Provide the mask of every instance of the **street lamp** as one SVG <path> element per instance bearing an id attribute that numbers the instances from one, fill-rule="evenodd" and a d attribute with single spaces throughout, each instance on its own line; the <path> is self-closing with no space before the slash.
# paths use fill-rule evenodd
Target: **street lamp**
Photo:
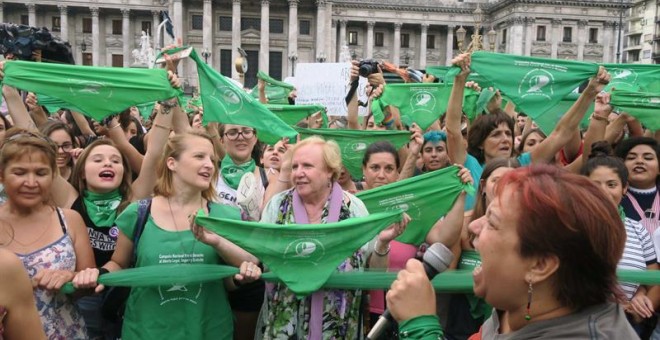
<path id="1" fill-rule="evenodd" d="M 473 13 L 473 17 L 475 24 L 475 28 L 473 33 L 471 36 L 471 40 L 467 47 L 466 47 L 464 51 L 463 47 L 465 40 L 466 30 L 461 26 L 456 32 L 457 39 L 459 47 L 459 51 L 463 53 L 467 53 L 479 50 L 481 50 L 483 47 L 482 41 L 483 37 L 480 33 L 481 27 L 483 21 L 484 15 L 483 11 L 478 3 L 477 6 Z"/>
<path id="2" fill-rule="evenodd" d="M 81 43 L 80 48 L 81 46 L 81 51 L 85 52 L 87 48 L 87 46 L 84 40 Z"/>
<path id="3" fill-rule="evenodd" d="M 494 53 L 495 51 L 495 42 L 497 34 L 495 30 L 491 27 L 491 30 L 487 33 L 490 46 L 490 51 L 491 49 Z"/>
<path id="4" fill-rule="evenodd" d="M 320 63 L 324 63 L 326 61 L 326 57 L 324 52 L 322 52 L 318 55 L 317 60 Z"/>
<path id="5" fill-rule="evenodd" d="M 456 36 L 458 43 L 458 47 L 459 51 L 463 51 L 463 43 L 465 39 L 466 31 L 461 25 L 456 31 Z"/>
<path id="6" fill-rule="evenodd" d="M 291 61 L 292 65 L 292 77 L 295 76 L 295 64 L 298 58 L 297 53 L 293 52 L 289 55 L 289 60 Z"/>
<path id="7" fill-rule="evenodd" d="M 403 57 L 404 64 L 407 68 L 408 65 L 409 67 L 410 57 L 406 51 L 406 55 L 405 53 Z"/>
<path id="8" fill-rule="evenodd" d="M 203 53 L 201 53 L 205 60 L 205 63 L 209 64 L 208 63 L 208 59 L 211 54 L 209 50 L 205 47 L 202 52 Z"/>

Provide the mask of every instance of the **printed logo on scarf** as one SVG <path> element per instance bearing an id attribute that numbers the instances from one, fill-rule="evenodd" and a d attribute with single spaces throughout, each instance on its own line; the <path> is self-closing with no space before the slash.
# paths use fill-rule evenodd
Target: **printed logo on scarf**
<path id="1" fill-rule="evenodd" d="M 360 141 L 358 142 L 348 143 L 344 148 L 342 156 L 346 158 L 347 159 L 362 159 L 363 157 L 364 152 L 366 149 L 368 145 L 367 143 Z"/>
<path id="2" fill-rule="evenodd" d="M 285 249 L 283 256 L 286 262 L 293 261 L 298 262 L 302 261 L 317 264 L 325 255 L 325 246 L 318 239 L 310 238 L 302 238 L 290 242 Z"/>
<path id="3" fill-rule="evenodd" d="M 197 304 L 197 301 L 202 292 L 203 284 L 199 283 L 193 284 L 183 284 L 175 283 L 170 286 L 159 286 L 158 289 L 159 295 L 161 300 L 160 305 L 166 304 L 170 302 L 177 302 L 175 301 L 188 302 L 193 304 Z M 187 286 L 191 286 L 190 288 Z"/>
<path id="4" fill-rule="evenodd" d="M 433 113 L 436 105 L 436 98 L 432 93 L 427 90 L 421 90 L 417 89 L 415 94 L 410 97 L 410 105 L 413 112 L 418 111 Z"/>
<path id="5" fill-rule="evenodd" d="M 551 99 L 554 93 L 553 87 L 554 81 L 554 76 L 549 71 L 541 69 L 535 69 L 528 72 L 519 83 L 518 93 L 524 98 L 531 96 L 540 96 L 549 99 Z"/>
<path id="6" fill-rule="evenodd" d="M 242 109 L 243 105 L 243 101 L 241 96 L 233 86 L 217 86 L 209 98 L 215 101 L 225 109 L 227 115 L 232 115 L 238 113 Z"/>

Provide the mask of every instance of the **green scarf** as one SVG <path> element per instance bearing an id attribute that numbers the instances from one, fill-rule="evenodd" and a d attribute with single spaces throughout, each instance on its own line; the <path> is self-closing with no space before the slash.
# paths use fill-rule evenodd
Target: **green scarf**
<path id="1" fill-rule="evenodd" d="M 199 81 L 200 95 L 204 109 L 203 123 L 214 122 L 247 126 L 254 128 L 258 131 L 258 139 L 267 144 L 274 145 L 284 137 L 294 140 L 297 134 L 294 129 L 270 111 L 256 99 L 234 84 L 226 77 L 219 73 L 203 61 L 193 49 L 189 57 L 197 64 L 197 70 Z M 173 53 L 185 47 L 167 51 Z"/>
<path id="2" fill-rule="evenodd" d="M 616 89 L 612 91 L 610 105 L 630 114 L 651 130 L 660 130 L 660 92 L 656 93 L 649 93 L 628 91 Z"/>
<path id="3" fill-rule="evenodd" d="M 256 166 L 254 159 L 250 159 L 247 163 L 236 165 L 229 155 L 225 155 L 221 163 L 221 167 L 220 171 L 224 181 L 227 185 L 236 190 L 237 189 L 241 179 L 245 173 L 253 172 Z"/>
<path id="4" fill-rule="evenodd" d="M 270 111 L 274 113 L 289 125 L 295 125 L 302 120 L 320 111 L 323 121 L 322 127 L 327 127 L 328 120 L 326 107 L 319 105 L 281 105 L 267 104 L 266 106 Z"/>
<path id="5" fill-rule="evenodd" d="M 409 140 L 410 136 L 410 132 L 406 131 L 380 131 L 358 130 L 332 129 L 318 129 L 296 128 L 303 139 L 313 136 L 320 136 L 327 140 L 334 140 L 339 145 L 341 154 L 342 161 L 351 175 L 355 179 L 360 179 L 363 177 L 362 170 L 362 161 L 367 147 L 374 142 L 386 140 L 392 143 L 396 149 L 403 147 Z"/>
<path id="6" fill-rule="evenodd" d="M 572 107 L 579 97 L 578 92 L 571 92 L 558 103 L 550 108 L 542 115 L 534 119 L 534 121 L 545 134 L 548 135 L 552 132 L 563 115 Z M 592 113 L 594 109 L 594 104 L 591 103 L 579 126 L 585 129 L 588 127 L 590 119 L 590 113 Z"/>
<path id="7" fill-rule="evenodd" d="M 610 73 L 611 75 L 611 82 L 605 87 L 605 91 L 612 89 L 640 92 L 645 92 L 660 93 L 660 67 L 656 65 L 628 64 L 603 64 Z"/>
<path id="8" fill-rule="evenodd" d="M 116 217 L 117 209 L 123 199 L 118 189 L 107 193 L 95 193 L 88 190 L 84 190 L 83 198 L 82 198 L 88 215 L 92 222 L 98 227 L 112 227 Z"/>
<path id="9" fill-rule="evenodd" d="M 229 240 L 257 257 L 297 295 L 306 295 L 319 289 L 323 285 L 342 262 L 359 248 L 373 239 L 380 231 L 401 220 L 402 215 L 400 210 L 378 213 L 364 217 L 352 218 L 338 222 L 323 224 L 292 224 L 284 225 L 249 222 L 208 217 L 200 212 L 194 221 L 199 225 Z"/>
<path id="10" fill-rule="evenodd" d="M 621 220 L 625 222 L 626 217 L 624 208 L 620 205 L 618 206 L 617 207 L 618 213 L 619 213 Z"/>
<path id="11" fill-rule="evenodd" d="M 66 108 L 76 107 L 81 112 L 99 121 L 108 116 L 122 111 L 131 106 L 177 97 L 183 90 L 171 88 L 166 71 L 162 69 L 146 69 L 84 66 L 16 61 L 10 61 L 5 64 L 3 84 L 41 95 L 45 95 L 61 101 L 67 103 Z"/>
<path id="12" fill-rule="evenodd" d="M 464 190 L 471 194 L 475 193 L 473 187 L 462 183 L 457 175 L 458 169 L 455 165 L 417 176 L 358 193 L 357 197 L 361 199 L 369 211 L 373 213 L 398 209 L 403 209 L 412 219 L 408 224 L 403 234 L 397 238 L 397 241 L 410 244 L 417 245 L 424 243 L 427 235 L 437 220 L 449 212 L 459 194 Z"/>
<path id="13" fill-rule="evenodd" d="M 523 112 L 535 119 L 557 104 L 584 81 L 596 75 L 599 68 L 598 64 L 566 60 L 540 58 L 494 53 L 482 51 L 472 53 L 471 69 L 490 82 L 512 101 L 516 104 L 517 110 Z M 449 73 L 454 76 L 461 70 L 455 66 Z"/>

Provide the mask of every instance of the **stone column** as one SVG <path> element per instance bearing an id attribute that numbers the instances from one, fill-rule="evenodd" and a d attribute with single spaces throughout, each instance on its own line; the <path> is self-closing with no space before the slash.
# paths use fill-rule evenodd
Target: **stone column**
<path id="1" fill-rule="evenodd" d="M 619 25 L 618 21 L 612 21 L 612 27 L 613 41 L 616 41 L 612 46 L 612 61 L 615 63 L 619 63 L 623 62 L 623 56 L 625 55 L 624 46 L 624 42 L 626 38 L 624 32 L 622 32 L 620 40 L 618 33 Z M 620 51 L 621 55 L 617 59 L 617 43 L 620 43 Z M 623 26 L 622 29 L 626 29 Z M 625 23 L 622 24 L 625 25 Z"/>
<path id="2" fill-rule="evenodd" d="M 130 67 L 130 53 L 131 41 L 130 20 L 130 9 L 121 9 L 122 17 L 122 35 L 123 57 L 123 67 Z"/>
<path id="3" fill-rule="evenodd" d="M 346 31 L 347 21 L 348 20 L 342 19 L 338 22 L 340 23 L 339 40 L 339 44 L 340 48 L 347 45 L 347 35 L 346 37 L 347 32 Z"/>
<path id="4" fill-rule="evenodd" d="M 202 43 L 203 47 L 201 52 L 207 51 L 207 52 L 211 53 L 210 60 L 205 60 L 212 68 L 214 63 L 213 62 L 216 51 L 213 50 L 213 18 L 214 14 L 212 4 L 212 0 L 204 0 L 203 5 L 203 22 Z"/>
<path id="5" fill-rule="evenodd" d="M 153 12 L 152 10 L 152 32 L 149 32 L 149 35 L 152 37 L 153 41 L 153 46 L 154 50 L 158 51 L 159 50 L 161 46 L 161 42 L 160 41 L 156 41 L 157 31 L 158 31 L 158 27 L 160 24 L 160 11 L 158 11 L 154 10 Z"/>
<path id="6" fill-rule="evenodd" d="M 562 20 L 560 19 L 555 19 L 557 18 L 551 20 L 552 26 L 551 43 L 552 41 L 551 50 L 551 58 L 557 58 L 558 54 L 558 45 L 561 40 L 561 26 Z"/>
<path id="7" fill-rule="evenodd" d="M 589 22 L 586 20 L 578 20 L 577 43 L 578 44 L 577 49 L 577 60 L 581 61 L 584 60 L 585 41 L 586 39 L 586 26 Z"/>
<path id="8" fill-rule="evenodd" d="M 36 19 L 36 5 L 33 3 L 29 3 L 25 4 L 28 10 L 28 22 L 30 26 L 35 27 L 37 26 Z"/>
<path id="9" fill-rule="evenodd" d="M 268 74 L 269 70 L 269 48 L 270 44 L 269 23 L 269 6 L 270 0 L 261 0 L 261 24 L 260 41 L 259 64 L 259 70 L 260 70 Z"/>
<path id="10" fill-rule="evenodd" d="M 364 57 L 367 58 L 373 58 L 374 36 L 374 30 L 375 22 L 373 21 L 368 21 L 367 24 L 367 31 L 366 44 L 365 48 L 366 52 Z"/>
<path id="11" fill-rule="evenodd" d="M 608 63 L 612 62 L 612 56 L 611 49 L 612 51 L 613 40 L 612 29 L 613 23 L 609 21 L 604 21 L 602 29 L 603 33 L 603 37 L 602 42 L 603 50 L 602 63 Z"/>
<path id="12" fill-rule="evenodd" d="M 185 38 L 183 26 L 184 17 L 182 0 L 173 0 L 172 5 L 172 10 L 173 16 L 172 21 L 175 38 L 180 38 L 185 47 L 185 45 L 187 42 Z M 183 85 L 186 78 L 186 68 L 184 67 L 187 63 L 185 60 L 180 62 L 177 69 L 178 75 L 181 80 Z M 169 45 L 166 42 L 165 45 Z"/>
<path id="13" fill-rule="evenodd" d="M 401 37 L 401 29 L 402 23 L 398 22 L 394 23 L 394 27 L 393 48 L 394 48 L 391 62 L 395 64 L 395 65 L 399 65 L 400 63 L 400 59 Z"/>
<path id="14" fill-rule="evenodd" d="M 241 0 L 233 0 L 232 11 L 232 45 L 231 43 L 232 55 L 231 65 L 232 73 L 232 78 L 237 80 L 240 77 L 234 66 L 234 60 L 240 56 L 238 49 L 241 45 Z"/>
<path id="15" fill-rule="evenodd" d="M 99 7 L 90 7 L 90 11 L 92 16 L 92 66 L 100 66 L 99 62 L 100 60 L 100 47 L 101 45 L 99 21 Z"/>
<path id="16" fill-rule="evenodd" d="M 332 11 L 333 5 L 332 1 L 326 0 L 325 17 L 325 34 L 326 40 L 325 49 L 329 62 L 337 62 L 336 48 L 337 42 L 336 43 L 337 35 L 337 29 L 335 21 L 333 27 Z"/>
<path id="17" fill-rule="evenodd" d="M 524 18 L 520 17 L 514 17 L 513 25 L 511 29 L 511 33 L 510 40 L 512 43 L 510 49 L 511 53 L 515 55 L 523 55 L 523 48 Z"/>
<path id="18" fill-rule="evenodd" d="M 418 68 L 420 69 L 424 69 L 426 68 L 427 46 L 427 39 L 429 23 L 422 23 L 421 26 L 421 35 L 419 60 L 419 64 Z"/>
<path id="19" fill-rule="evenodd" d="M 0 2 L 0 23 L 4 22 L 4 3 Z"/>
<path id="20" fill-rule="evenodd" d="M 527 56 L 531 56 L 532 43 L 533 39 L 533 35 L 535 32 L 533 29 L 533 25 L 535 21 L 535 18 L 531 17 L 526 17 L 525 20 L 525 25 L 524 32 L 525 38 L 524 55 Z"/>
<path id="21" fill-rule="evenodd" d="M 60 38 L 64 41 L 68 41 L 68 8 L 66 5 L 58 5 L 58 8 L 60 12 Z M 2 22 L 1 19 L 0 22 Z"/>
<path id="22" fill-rule="evenodd" d="M 325 31 L 325 20 L 326 16 L 325 14 L 326 0 L 317 0 L 317 10 L 316 33 L 316 50 L 315 52 L 317 61 L 320 62 L 328 60 L 328 55 L 326 54 L 324 41 L 326 36 Z"/>
<path id="23" fill-rule="evenodd" d="M 298 6 L 299 0 L 288 0 L 289 6 L 289 17 L 288 40 L 288 46 L 289 72 L 286 74 L 294 75 L 295 62 L 298 58 L 297 49 L 298 51 Z"/>
<path id="24" fill-rule="evenodd" d="M 446 48 L 446 60 L 445 64 L 447 65 L 451 65 L 451 60 L 453 59 L 454 51 L 453 53 L 453 48 L 454 32 L 455 26 L 453 25 L 448 25 L 447 27 Z"/>

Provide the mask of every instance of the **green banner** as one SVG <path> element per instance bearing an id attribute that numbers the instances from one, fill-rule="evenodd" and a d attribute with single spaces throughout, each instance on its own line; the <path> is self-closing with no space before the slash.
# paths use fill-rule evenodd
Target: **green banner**
<path id="1" fill-rule="evenodd" d="M 606 86 L 605 90 L 608 91 L 613 88 L 620 90 L 645 92 L 654 93 L 660 93 L 660 65 L 654 64 L 643 65 L 641 64 L 603 64 L 611 75 L 611 82 Z"/>
<path id="2" fill-rule="evenodd" d="M 327 113 L 325 107 L 321 105 L 279 105 L 267 104 L 266 107 L 286 123 L 293 126 L 302 120 L 317 112 L 321 112 L 324 127 L 327 127 L 328 121 Z"/>
<path id="3" fill-rule="evenodd" d="M 296 128 L 303 139 L 313 136 L 319 136 L 327 140 L 334 140 L 339 145 L 343 164 L 354 179 L 362 179 L 362 163 L 365 152 L 368 146 L 374 142 L 386 140 L 394 145 L 398 149 L 407 144 L 410 138 L 410 132 L 406 131 L 386 130 L 382 131 L 366 130 L 325 129 L 318 129 Z"/>
<path id="4" fill-rule="evenodd" d="M 402 209 L 412 218 L 407 226 L 405 232 L 397 238 L 397 241 L 410 244 L 417 245 L 424 243 L 427 235 L 437 220 L 450 210 L 459 194 L 464 190 L 471 194 L 475 193 L 473 187 L 462 183 L 457 175 L 459 169 L 455 165 L 372 189 L 360 192 L 357 195 L 364 203 L 371 213 Z"/>
<path id="5" fill-rule="evenodd" d="M 383 213 L 378 213 L 363 217 L 353 218 L 334 223 L 322 224 L 290 224 L 286 225 L 249 222 L 225 219 L 221 219 L 198 215 L 195 220 L 197 224 L 229 240 L 257 257 L 294 292 L 298 295 L 307 295 L 319 289 L 345 259 L 373 239 L 380 231 L 401 220 L 402 216 L 400 209 Z"/>
<path id="6" fill-rule="evenodd" d="M 552 107 L 541 116 L 533 120 L 545 134 L 548 135 L 552 132 L 561 118 L 573 105 L 579 97 L 578 92 L 573 92 L 564 98 L 557 104 Z M 594 109 L 594 105 L 592 102 L 580 124 L 580 128 L 587 128 L 589 124 L 590 114 Z"/>
<path id="7" fill-rule="evenodd" d="M 171 87 L 166 71 L 162 69 L 149 69 L 79 66 L 75 65 L 16 61 L 10 61 L 5 64 L 3 83 L 26 91 L 33 92 L 40 96 L 45 95 L 66 103 L 68 106 L 78 108 L 80 112 L 99 121 L 108 116 L 122 111 L 134 105 L 177 97 L 183 91 Z"/>
<path id="8" fill-rule="evenodd" d="M 622 111 L 627 113 L 636 118 L 645 126 L 651 130 L 655 131 L 660 130 L 660 93 L 651 93 L 635 92 L 620 90 L 612 90 L 610 105 Z"/>

